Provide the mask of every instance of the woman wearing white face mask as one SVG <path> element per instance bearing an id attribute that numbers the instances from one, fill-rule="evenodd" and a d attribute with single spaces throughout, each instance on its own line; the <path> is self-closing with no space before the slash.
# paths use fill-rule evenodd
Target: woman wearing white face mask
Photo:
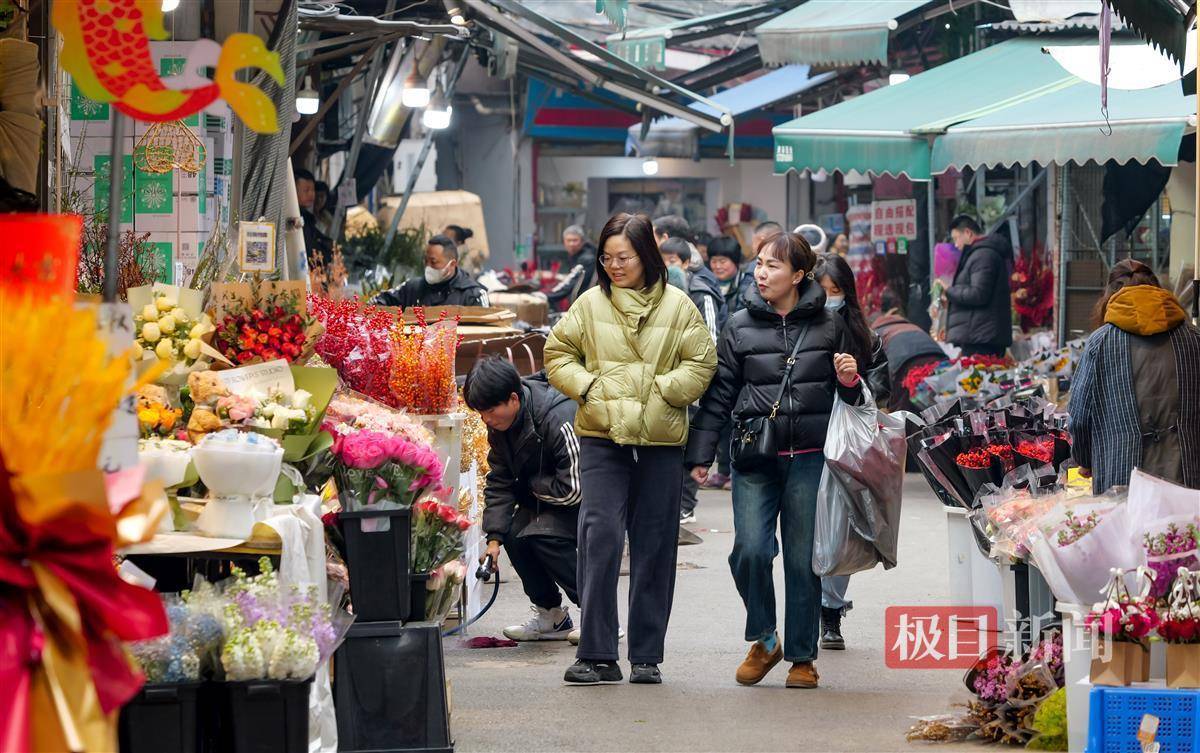
<path id="1" fill-rule="evenodd" d="M 846 260 L 836 253 L 828 253 L 820 257 L 814 273 L 826 293 L 826 308 L 839 314 L 850 336 L 853 354 L 875 400 L 885 406 L 890 395 L 890 383 L 887 359 L 880 338 L 869 328 L 859 302 L 853 273 Z M 841 632 L 841 618 L 853 605 L 846 597 L 850 576 L 822 576 L 821 649 L 844 650 L 845 642 Z"/>
<path id="2" fill-rule="evenodd" d="M 420 278 L 411 278 L 399 287 L 380 293 L 370 301 L 377 305 L 402 307 L 423 306 L 488 306 L 487 291 L 458 266 L 458 247 L 448 236 L 438 235 L 429 239 L 426 249 L 424 275 Z"/>

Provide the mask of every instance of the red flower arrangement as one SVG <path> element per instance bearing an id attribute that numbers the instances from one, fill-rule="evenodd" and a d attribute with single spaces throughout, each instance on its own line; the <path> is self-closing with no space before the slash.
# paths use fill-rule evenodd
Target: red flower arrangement
<path id="1" fill-rule="evenodd" d="M 1026 331 L 1046 324 L 1053 310 L 1054 288 L 1054 277 L 1052 269 L 1046 263 L 1041 248 L 1035 248 L 1028 253 L 1022 252 L 1016 261 L 1011 278 L 1011 286 L 1013 306 L 1019 316 L 1022 329 Z"/>
<path id="2" fill-rule="evenodd" d="M 336 301 L 311 295 L 308 300 L 309 311 L 324 327 L 324 331 L 315 344 L 316 353 L 327 363 L 337 370 L 343 382 L 350 388 L 376 400 L 395 407 L 397 403 L 389 384 L 389 365 L 391 358 L 391 333 L 396 323 L 393 315 L 374 306 L 364 304 L 357 299 Z"/>
<path id="3" fill-rule="evenodd" d="M 1044 463 L 1052 463 L 1054 455 L 1054 439 L 1050 437 L 1033 440 L 1024 440 L 1018 443 L 1016 447 L 1016 452 L 1021 455 L 1037 460 Z"/>
<path id="4" fill-rule="evenodd" d="M 316 338 L 320 335 L 320 325 L 309 316 L 305 304 L 304 283 L 294 281 L 266 281 L 256 280 L 252 283 L 220 283 L 212 285 L 211 292 L 214 303 L 212 318 L 217 323 L 211 345 L 228 359 L 238 365 L 284 359 L 290 362 L 302 361 L 311 356 Z"/>
<path id="5" fill-rule="evenodd" d="M 991 456 L 987 450 L 982 449 L 975 449 L 959 453 L 956 458 L 956 462 L 960 467 L 975 469 L 988 469 L 991 465 Z"/>
<path id="6" fill-rule="evenodd" d="M 933 375 L 936 371 L 947 363 L 947 361 L 933 361 L 918 365 L 909 370 L 902 383 L 910 398 L 915 396 L 918 390 L 927 378 Z"/>
<path id="7" fill-rule="evenodd" d="M 732 204 L 719 208 L 715 216 L 715 219 L 719 228 L 725 228 L 742 223 L 748 223 L 753 221 L 753 207 L 748 203 L 743 203 L 739 204 Z M 731 216 L 730 209 L 734 207 L 740 207 L 736 216 Z"/>
<path id="8" fill-rule="evenodd" d="M 1012 470 L 1015 466 L 1015 460 L 1011 444 L 995 443 L 988 445 L 984 448 L 988 454 L 999 459 L 1003 465 L 1004 469 L 1006 473 Z"/>
<path id="9" fill-rule="evenodd" d="M 955 362 L 961 367 L 965 369 L 975 368 L 984 369 L 1006 368 L 1012 365 L 1011 361 L 1006 357 L 991 356 L 984 354 L 977 354 L 975 355 L 961 357 Z"/>

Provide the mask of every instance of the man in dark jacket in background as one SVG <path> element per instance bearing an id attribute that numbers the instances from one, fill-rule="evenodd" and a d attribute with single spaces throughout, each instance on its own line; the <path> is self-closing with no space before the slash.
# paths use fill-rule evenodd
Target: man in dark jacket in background
<path id="1" fill-rule="evenodd" d="M 401 286 L 380 293 L 372 299 L 372 303 L 383 306 L 397 306 L 406 308 L 414 306 L 488 306 L 487 290 L 459 267 L 458 247 L 451 238 L 444 235 L 435 235 L 427 242 L 424 273 L 422 277 L 409 279 Z"/>
<path id="2" fill-rule="evenodd" d="M 963 356 L 979 354 L 1003 356 L 1012 341 L 1012 323 L 1009 273 L 1012 246 L 1000 236 L 982 236 L 982 229 L 974 219 L 964 214 L 951 221 L 950 231 L 954 245 L 963 251 L 951 285 L 943 293 L 948 304 L 947 340 L 960 348 Z"/>
<path id="3" fill-rule="evenodd" d="M 567 310 L 580 295 L 594 284 L 597 261 L 596 246 L 586 239 L 584 229 L 579 225 L 570 225 L 563 233 L 563 243 L 568 255 L 566 266 L 567 270 L 566 277 L 555 286 L 547 295 L 548 303 L 556 310 Z"/>
<path id="4" fill-rule="evenodd" d="M 919 413 L 920 409 L 910 401 L 912 396 L 904 385 L 905 379 L 914 368 L 931 362 L 936 363 L 947 360 L 947 355 L 939 344 L 922 328 L 904 318 L 900 298 L 889 286 L 882 294 L 881 302 L 884 313 L 869 324 L 879 338 L 886 356 L 891 387 L 888 407 L 889 411 L 908 410 Z"/>
<path id="5" fill-rule="evenodd" d="M 550 386 L 543 373 L 522 379 L 512 363 L 494 356 L 478 361 L 466 378 L 463 393 L 468 406 L 479 412 L 488 429 L 490 469 L 486 479 L 483 527 L 488 543 L 486 555 L 495 559 L 503 545 L 533 605 L 533 615 L 525 624 L 506 628 L 503 632 L 509 639 L 519 641 L 566 640 L 574 629 L 567 607 L 562 603 L 562 591 L 572 603 L 579 604 L 576 581 L 578 508 L 581 500 L 579 445 L 573 426 L 577 404 Z"/>

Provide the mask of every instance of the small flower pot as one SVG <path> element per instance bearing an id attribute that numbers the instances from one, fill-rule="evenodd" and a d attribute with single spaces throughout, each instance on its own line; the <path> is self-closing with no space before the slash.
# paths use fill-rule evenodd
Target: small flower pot
<path id="1" fill-rule="evenodd" d="M 1149 659 L 1148 653 L 1140 644 L 1127 641 L 1111 641 L 1107 658 L 1102 654 L 1101 648 L 1105 641 L 1102 637 L 1096 636 L 1093 641 L 1090 680 L 1093 685 L 1127 686 L 1134 682 L 1141 681 L 1143 662 L 1148 673 Z"/>
<path id="2" fill-rule="evenodd" d="M 1179 644 L 1173 643 L 1167 645 L 1166 662 L 1166 683 L 1169 688 L 1200 688 L 1200 643 Z"/>

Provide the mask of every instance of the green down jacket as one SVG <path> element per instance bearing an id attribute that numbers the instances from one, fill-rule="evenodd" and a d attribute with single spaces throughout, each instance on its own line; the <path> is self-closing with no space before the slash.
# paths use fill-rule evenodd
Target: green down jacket
<path id="1" fill-rule="evenodd" d="M 684 292 L 661 283 L 649 292 L 613 287 L 611 300 L 599 286 L 585 291 L 552 331 L 545 346 L 545 364 L 550 384 L 581 405 L 574 424 L 578 435 L 605 438 L 621 445 L 678 446 L 686 445 L 688 429 L 687 407 L 703 395 L 717 367 L 715 346 L 698 310 Z"/>

